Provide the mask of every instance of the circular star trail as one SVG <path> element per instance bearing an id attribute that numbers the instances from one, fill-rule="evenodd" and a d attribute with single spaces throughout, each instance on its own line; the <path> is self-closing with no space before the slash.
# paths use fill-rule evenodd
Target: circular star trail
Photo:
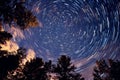
<path id="1" fill-rule="evenodd" d="M 41 56 L 46 59 L 51 58 L 57 58 L 59 55 L 64 54 L 68 55 L 74 59 L 80 60 L 81 59 L 86 59 L 87 61 L 86 65 L 89 65 L 92 60 L 96 58 L 98 59 L 101 58 L 111 58 L 113 59 L 118 57 L 119 56 L 120 48 L 120 23 L 119 25 L 120 19 L 119 20 L 120 12 L 120 4 L 119 0 L 46 0 L 34 1 L 30 0 L 29 3 L 34 4 L 32 7 L 34 14 L 37 15 L 43 26 L 42 28 L 31 29 L 30 31 L 31 33 L 30 37 L 27 38 L 27 42 L 21 44 L 33 45 L 31 46 L 36 50 L 37 56 Z M 24 34 L 28 35 L 27 33 Z"/>

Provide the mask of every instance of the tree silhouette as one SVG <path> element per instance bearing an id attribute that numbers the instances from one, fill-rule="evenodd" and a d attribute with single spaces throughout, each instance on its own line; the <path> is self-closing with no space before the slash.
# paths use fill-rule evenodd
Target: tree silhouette
<path id="1" fill-rule="evenodd" d="M 11 71 L 16 69 L 19 65 L 19 59 L 20 59 L 19 55 L 9 55 L 7 54 L 11 54 L 6 51 L 0 51 L 0 54 L 3 54 L 1 55 L 0 56 L 0 80 L 3 80 L 7 75 L 8 71 Z"/>
<path id="2" fill-rule="evenodd" d="M 21 0 L 0 0 L 0 80 L 23 80 L 25 79 L 30 80 L 30 78 L 28 78 L 28 75 L 30 75 L 25 73 L 27 73 L 27 69 L 31 70 L 32 71 L 29 66 L 31 65 L 29 64 L 30 65 L 26 64 L 27 68 L 23 69 L 20 64 L 22 62 L 21 60 L 26 56 L 25 54 L 26 50 L 22 48 L 18 49 L 16 53 L 16 51 L 14 52 L 10 52 L 1 50 L 1 44 L 4 45 L 5 45 L 6 41 L 10 40 L 12 37 L 12 35 L 11 34 L 7 32 L 2 30 L 2 25 L 7 24 L 10 26 L 13 25 L 17 26 L 17 24 L 19 28 L 24 29 L 31 27 L 39 26 L 37 25 L 39 24 L 37 19 L 36 16 L 33 15 L 32 12 L 25 7 L 25 1 Z M 32 62 L 34 63 L 37 62 L 41 60 L 37 59 L 36 60 Z M 36 64 L 36 68 L 35 66 L 36 70 L 38 68 L 37 64 L 39 65 L 40 67 L 39 63 L 37 63 Z M 33 67 L 32 65 L 31 67 Z"/>
<path id="3" fill-rule="evenodd" d="M 25 7 L 25 2 L 21 0 L 0 0 L 0 21 L 2 24 L 6 23 L 10 25 L 13 23 L 19 25 L 20 28 L 22 29 L 26 29 L 26 28 L 38 26 L 38 24 L 39 24 L 37 19 L 32 13 L 32 12 Z"/>
<path id="4" fill-rule="evenodd" d="M 53 65 L 51 60 L 47 62 L 45 62 L 41 59 L 43 58 L 38 58 L 38 57 L 34 59 L 30 62 L 26 63 L 26 64 L 23 69 L 24 70 L 22 70 L 25 77 L 24 76 L 24 80 L 49 80 L 49 77 L 52 77 L 48 74 L 57 73 L 56 77 L 57 75 L 59 79 L 60 80 L 84 80 L 84 78 L 81 78 L 81 75 L 73 70 L 76 68 L 72 65 L 71 66 L 70 59 L 70 58 L 66 56 L 62 56 L 58 59 L 59 61 L 59 62 L 56 67 L 54 63 Z M 58 76 L 59 75 L 61 76 Z"/>
<path id="5" fill-rule="evenodd" d="M 94 72 L 96 73 L 93 73 L 94 77 L 95 75 L 94 80 L 101 80 L 102 79 L 109 80 L 109 68 L 106 62 L 104 61 L 106 60 L 101 59 L 103 60 L 97 61 L 96 60 L 97 67 L 94 68 Z"/>
<path id="6" fill-rule="evenodd" d="M 93 72 L 94 79 L 92 80 L 102 80 L 101 75 L 100 77 L 100 72 L 97 67 L 94 67 L 94 74 Z"/>
<path id="7" fill-rule="evenodd" d="M 103 60 L 96 61 L 97 66 L 94 68 L 94 74 L 93 72 L 94 80 L 119 80 L 120 78 L 119 73 L 120 75 L 120 61 L 115 61 L 110 59 L 108 63 L 108 65 L 106 61 L 102 59 Z"/>
<path id="8" fill-rule="evenodd" d="M 9 33 L 5 31 L 0 31 L 0 44 L 3 44 L 7 41 L 5 40 L 10 40 L 12 37 L 13 36 Z"/>
<path id="9" fill-rule="evenodd" d="M 23 48 L 19 48 L 17 51 L 17 54 L 15 54 L 19 56 L 19 63 L 18 67 L 14 70 L 8 72 L 6 79 L 7 80 L 24 80 L 25 78 L 25 74 L 24 76 L 23 70 L 24 64 L 23 66 L 22 62 L 26 55 L 25 56 L 26 51 L 27 50 Z"/>
<path id="10" fill-rule="evenodd" d="M 46 76 L 44 75 L 46 75 L 44 67 L 44 63 L 42 59 L 40 58 L 35 58 L 37 59 L 33 59 L 30 63 L 26 63 L 25 68 L 24 66 L 23 73 L 25 74 L 26 78 L 25 80 L 46 80 Z"/>
<path id="11" fill-rule="evenodd" d="M 118 61 L 114 61 L 110 59 L 109 58 L 110 70 L 110 76 L 112 80 L 120 80 L 120 61 L 116 60 Z"/>
<path id="12" fill-rule="evenodd" d="M 58 62 L 56 68 L 55 67 L 55 72 L 59 74 L 60 75 L 60 79 L 58 80 L 84 80 L 84 78 L 81 78 L 81 75 L 79 73 L 75 72 L 75 66 L 71 64 L 71 60 L 70 57 L 69 57 L 65 55 L 61 55 L 61 56 L 62 57 L 58 58 Z"/>
<path id="13" fill-rule="evenodd" d="M 32 12 L 27 9 L 23 6 L 23 3 L 17 3 L 16 6 L 15 11 L 14 15 L 15 13 L 15 18 L 17 23 L 21 28 L 22 29 L 29 28 L 27 27 L 34 26 L 32 27 L 37 26 L 38 26 L 38 22 L 36 18 L 32 13 Z"/>

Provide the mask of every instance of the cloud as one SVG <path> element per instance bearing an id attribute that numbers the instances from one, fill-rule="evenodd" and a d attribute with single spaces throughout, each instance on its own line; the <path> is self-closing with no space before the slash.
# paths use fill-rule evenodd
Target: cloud
<path id="1" fill-rule="evenodd" d="M 7 50 L 9 52 L 14 52 L 18 50 L 19 48 L 18 44 L 12 41 L 6 41 L 6 43 L 4 44 L 0 44 L 1 48 L 0 50 Z"/>
<path id="2" fill-rule="evenodd" d="M 29 62 L 35 58 L 35 54 L 34 50 L 30 49 L 28 49 L 26 57 L 22 60 L 22 64 L 25 65 L 27 61 L 28 62 Z"/>
<path id="3" fill-rule="evenodd" d="M 16 38 L 22 39 L 26 38 L 25 37 L 22 30 L 18 28 L 14 27 L 12 27 L 8 29 L 8 32 L 12 34 L 14 40 Z"/>

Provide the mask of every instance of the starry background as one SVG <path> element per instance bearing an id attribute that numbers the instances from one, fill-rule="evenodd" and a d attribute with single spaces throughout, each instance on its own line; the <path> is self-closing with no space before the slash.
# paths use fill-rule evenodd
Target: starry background
<path id="1" fill-rule="evenodd" d="M 50 59 L 54 61 L 60 56 L 60 55 L 65 54 L 71 57 L 73 61 L 79 67 L 78 71 L 84 70 L 86 68 L 92 65 L 97 59 L 106 58 L 119 59 L 120 55 L 120 5 L 120 1 L 118 0 L 27 0 L 26 5 L 26 7 L 30 9 L 37 17 L 42 25 L 36 28 L 33 28 L 26 31 L 23 31 L 25 36 L 25 39 L 17 40 L 18 44 L 23 47 L 28 48 L 32 47 L 31 48 L 35 50 L 37 56 L 41 57 L 45 60 L 49 60 Z"/>

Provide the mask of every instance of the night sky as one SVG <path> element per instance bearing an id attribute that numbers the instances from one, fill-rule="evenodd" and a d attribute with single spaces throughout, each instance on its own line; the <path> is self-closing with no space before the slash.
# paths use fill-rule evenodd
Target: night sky
<path id="1" fill-rule="evenodd" d="M 41 25 L 35 28 L 32 28 L 28 30 L 23 31 L 25 37 L 24 39 L 20 39 L 16 38 L 17 43 L 21 46 L 27 48 L 32 48 L 36 52 L 37 56 L 44 58 L 44 60 L 47 60 L 52 59 L 54 62 L 60 55 L 64 54 L 68 55 L 73 59 L 71 60 L 82 64 L 78 65 L 80 68 L 80 70 L 90 66 L 91 65 L 98 59 L 103 58 L 109 58 L 116 59 L 120 57 L 120 18 L 120 4 L 119 0 L 27 0 L 26 6 L 36 15 L 39 20 Z M 81 61 L 83 62 L 78 62 Z"/>

